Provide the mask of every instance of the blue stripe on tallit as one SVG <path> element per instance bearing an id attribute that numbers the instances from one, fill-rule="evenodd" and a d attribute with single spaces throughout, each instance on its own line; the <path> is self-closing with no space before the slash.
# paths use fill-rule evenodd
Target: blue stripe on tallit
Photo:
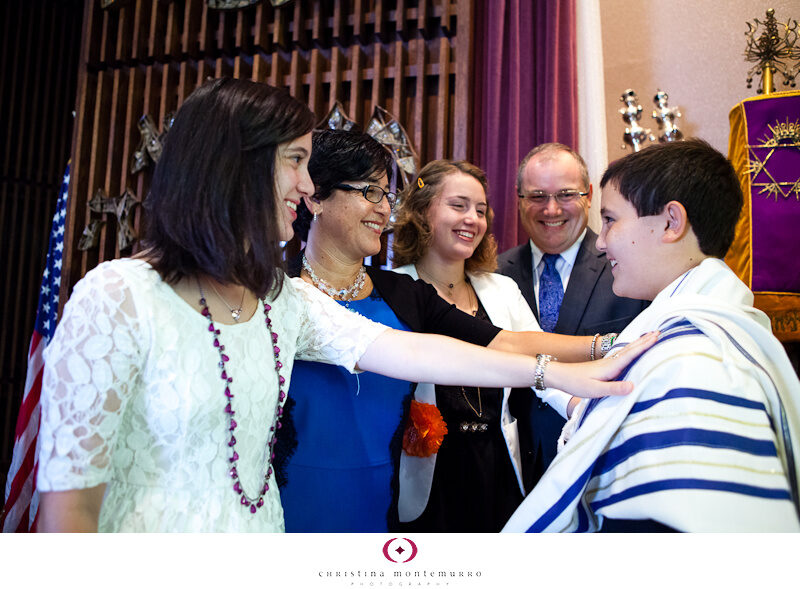
<path id="1" fill-rule="evenodd" d="M 764 456 L 776 456 L 775 445 L 770 441 L 754 440 L 750 438 L 714 431 L 691 429 L 685 429 L 639 435 L 601 456 L 594 464 L 584 471 L 559 499 L 528 528 L 527 532 L 535 533 L 544 531 L 583 491 L 589 479 L 602 474 L 640 451 L 659 449 L 680 445 L 695 445 L 731 449 Z M 624 494 L 630 492 L 632 496 L 669 488 L 647 487 L 658 482 L 639 485 L 615 495 L 617 501 L 625 499 Z M 721 485 L 726 486 L 725 490 L 745 493 L 744 489 L 758 490 L 762 488 L 723 482 L 707 481 L 707 485 Z M 761 489 L 767 498 L 790 499 L 789 493 L 784 490 Z M 583 511 L 583 506 L 579 503 L 578 507 L 579 525 L 577 531 L 588 531 L 588 519 Z M 711 487 L 676 487 L 672 488 L 713 488 Z M 696 479 L 674 479 L 678 481 L 692 481 Z M 592 503 L 591 508 L 596 511 L 597 503 Z M 610 501 L 610 497 L 602 501 Z"/>
<path id="2" fill-rule="evenodd" d="M 630 372 L 640 360 L 650 353 L 660 345 L 669 340 L 677 337 L 693 335 L 703 335 L 702 331 L 693 327 L 692 329 L 673 333 L 662 333 L 657 342 L 637 358 L 631 362 L 619 376 L 615 380 L 620 381 L 625 380 Z M 582 426 L 588 416 L 605 397 L 591 399 L 578 424 L 578 429 Z M 686 325 L 693 325 L 688 321 L 684 320 L 681 320 L 669 327 L 683 327 Z M 628 345 L 623 343 L 621 346 Z"/>
<path id="3" fill-rule="evenodd" d="M 586 469 L 558 500 L 529 527 L 527 532 L 532 533 L 536 533 L 541 532 L 549 526 L 571 503 L 575 498 L 583 493 L 584 488 L 590 477 L 594 465 Z"/>
<path id="4" fill-rule="evenodd" d="M 677 319 L 673 317 L 666 320 L 660 325 L 659 329 L 662 333 L 676 328 L 687 327 L 694 326 L 688 319 L 683 318 Z M 675 320 L 673 323 L 668 322 Z"/>
<path id="5" fill-rule="evenodd" d="M 598 501 L 591 503 L 592 509 L 596 511 L 604 507 L 632 498 L 661 491 L 694 489 L 720 491 L 735 493 L 768 499 L 785 500 L 790 500 L 791 496 L 787 490 L 761 487 L 732 482 L 701 479 L 682 478 L 680 479 L 666 479 L 637 485 Z"/>
<path id="6" fill-rule="evenodd" d="M 673 317 L 664 321 L 659 328 L 660 333 L 658 342 L 654 345 L 664 340 L 665 336 L 675 332 L 679 329 L 684 329 L 688 328 L 694 330 L 698 329 L 688 320 L 682 318 L 678 319 Z M 620 350 L 631 342 L 625 342 L 617 340 L 610 349 L 607 355 Z"/>
<path id="7" fill-rule="evenodd" d="M 777 387 L 768 371 L 749 354 L 729 332 L 716 323 L 713 324 L 722 330 L 728 339 L 740 352 L 743 356 L 760 369 L 769 380 L 776 392 L 779 406 L 779 421 L 781 428 L 780 435 L 784 444 L 784 451 L 787 463 L 787 467 L 788 478 L 791 490 L 792 500 L 799 519 L 800 517 L 800 481 L 797 480 L 795 463 L 794 450 L 784 406 L 781 396 L 781 392 Z M 775 432 L 775 427 L 770 417 L 770 425 Z"/>
<path id="8" fill-rule="evenodd" d="M 775 445 L 772 440 L 760 440 L 719 431 L 690 428 L 684 428 L 643 434 L 631 438 L 622 444 L 606 452 L 597 459 L 593 472 L 593 476 L 604 474 L 640 451 L 647 451 L 685 445 L 690 446 L 700 446 L 721 449 L 730 449 L 757 456 L 777 456 Z"/>
<path id="9" fill-rule="evenodd" d="M 646 400 L 635 403 L 628 414 L 633 414 L 648 409 L 654 405 L 663 401 L 678 398 L 695 398 L 709 400 L 724 404 L 767 412 L 765 404 L 735 396 L 702 389 L 686 388 L 677 388 L 669 391 L 660 398 Z"/>
<path id="10" fill-rule="evenodd" d="M 684 336 L 689 335 L 704 335 L 700 329 L 694 328 L 683 328 L 683 329 L 667 333 L 666 334 L 662 333 L 657 342 L 653 347 L 675 338 Z"/>
<path id="11" fill-rule="evenodd" d="M 587 508 L 583 506 L 583 504 L 579 502 L 578 505 L 578 524 L 576 532 L 582 533 L 588 531 L 589 527 L 589 522 L 587 512 Z"/>

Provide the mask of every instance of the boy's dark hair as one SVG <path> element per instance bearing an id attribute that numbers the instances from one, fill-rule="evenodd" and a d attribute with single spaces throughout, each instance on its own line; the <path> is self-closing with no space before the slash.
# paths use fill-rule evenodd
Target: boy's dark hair
<path id="1" fill-rule="evenodd" d="M 275 190 L 276 155 L 278 146 L 310 132 L 316 122 L 313 113 L 285 90 L 246 80 L 223 78 L 208 81 L 192 93 L 178 110 L 154 173 L 151 189 L 145 203 L 147 213 L 144 243 L 151 263 L 167 283 L 174 283 L 184 277 L 204 273 L 221 282 L 242 284 L 260 297 L 282 287 L 283 265 L 279 243 L 279 224 Z"/>
<path id="2" fill-rule="evenodd" d="M 601 189 L 610 183 L 618 189 L 622 196 L 632 204 L 640 217 L 655 215 L 662 212 L 667 203 L 674 200 L 682 204 L 687 212 L 688 220 L 698 240 L 700 249 L 704 254 L 721 258 L 725 256 L 734 239 L 735 229 L 743 204 L 743 195 L 737 175 L 732 165 L 723 155 L 700 138 L 685 141 L 653 145 L 611 163 L 605 172 L 600 183 Z"/>
<path id="3" fill-rule="evenodd" d="M 330 197 L 336 185 L 348 181 L 370 181 L 385 173 L 390 179 L 393 167 L 393 159 L 388 150 L 370 136 L 360 131 L 326 130 L 315 131 L 312 137 L 313 148 L 308 167 L 309 173 L 316 189 L 314 197 L 321 201 Z M 295 231 L 301 239 L 307 240 L 312 215 L 302 200 L 297 209 L 297 217 L 293 225 Z"/>

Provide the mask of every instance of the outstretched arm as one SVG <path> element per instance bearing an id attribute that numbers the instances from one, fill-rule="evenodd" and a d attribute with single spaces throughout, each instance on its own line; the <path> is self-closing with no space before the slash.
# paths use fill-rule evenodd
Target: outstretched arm
<path id="1" fill-rule="evenodd" d="M 571 336 L 545 332 L 533 331 L 518 332 L 503 330 L 491 342 L 488 347 L 492 349 L 535 356 L 537 354 L 549 354 L 564 362 L 582 362 L 588 360 L 590 356 L 590 349 L 594 342 L 596 349 L 595 357 L 601 357 L 599 350 L 599 340 L 594 340 L 593 336 Z"/>
<path id="2" fill-rule="evenodd" d="M 358 361 L 358 368 L 395 378 L 417 382 L 429 382 L 446 385 L 462 385 L 492 387 L 528 387 L 532 385 L 537 361 L 534 357 L 483 348 L 442 336 L 387 330 L 373 341 Z M 632 384 L 627 382 L 603 382 L 617 377 L 627 365 L 656 341 L 656 334 L 648 334 L 622 350 L 616 358 L 607 358 L 593 362 L 570 364 L 551 362 L 544 372 L 544 384 L 581 397 L 596 397 L 628 394 L 632 389 Z"/>

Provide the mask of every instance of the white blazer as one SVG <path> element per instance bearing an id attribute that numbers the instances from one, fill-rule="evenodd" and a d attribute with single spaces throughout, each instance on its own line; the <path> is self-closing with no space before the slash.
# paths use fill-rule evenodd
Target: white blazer
<path id="1" fill-rule="evenodd" d="M 476 293 L 493 324 L 505 330 L 520 331 L 542 331 L 514 279 L 494 273 L 466 273 Z M 436 459 L 436 454 L 426 458 L 409 456 L 403 452 L 400 459 L 399 476 L 399 494 L 398 509 L 400 522 L 412 521 L 420 516 L 428 503 Z M 521 472 L 521 462 L 517 424 L 508 408 L 509 388 L 504 388 L 501 418 L 502 430 L 521 492 L 525 494 Z M 428 383 L 419 383 L 413 395 L 418 402 L 436 404 L 435 385 Z M 393 270 L 418 280 L 418 274 L 414 265 L 410 264 Z M 562 396 L 567 394 L 559 391 Z"/>

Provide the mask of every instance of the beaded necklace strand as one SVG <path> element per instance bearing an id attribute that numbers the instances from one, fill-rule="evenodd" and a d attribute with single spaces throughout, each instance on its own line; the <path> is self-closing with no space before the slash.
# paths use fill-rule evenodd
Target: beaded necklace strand
<path id="1" fill-rule="evenodd" d="M 275 362 L 275 369 L 279 385 L 278 401 L 270 432 L 271 437 L 267 448 L 269 455 L 263 486 L 258 496 L 253 498 L 244 491 L 237 469 L 239 456 L 236 450 L 236 440 L 234 432 L 238 426 L 232 406 L 234 395 L 230 389 L 233 379 L 227 374 L 226 365 L 230 358 L 225 352 L 225 346 L 219 342 L 220 331 L 215 326 L 201 285 L 198 278 L 198 286 L 200 293 L 201 314 L 207 318 L 209 322 L 208 331 L 213 334 L 213 345 L 218 351 L 220 359 L 218 365 L 221 371 L 220 377 L 225 383 L 224 394 L 227 399 L 227 403 L 224 411 L 228 418 L 228 427 L 230 434 L 228 445 L 232 453 L 229 459 L 231 466 L 229 474 L 234 483 L 233 489 L 240 497 L 240 505 L 248 507 L 251 514 L 255 514 L 264 504 L 264 497 L 269 489 L 269 481 L 273 472 L 271 464 L 275 457 L 274 448 L 276 441 L 275 433 L 281 426 L 281 419 L 286 398 L 286 394 L 283 388 L 286 379 L 279 373 L 283 365 L 279 359 L 280 349 L 277 345 L 279 335 L 272 330 L 272 322 L 269 315 L 271 307 L 265 300 L 261 300 L 264 310 L 266 327 L 270 334 Z"/>

